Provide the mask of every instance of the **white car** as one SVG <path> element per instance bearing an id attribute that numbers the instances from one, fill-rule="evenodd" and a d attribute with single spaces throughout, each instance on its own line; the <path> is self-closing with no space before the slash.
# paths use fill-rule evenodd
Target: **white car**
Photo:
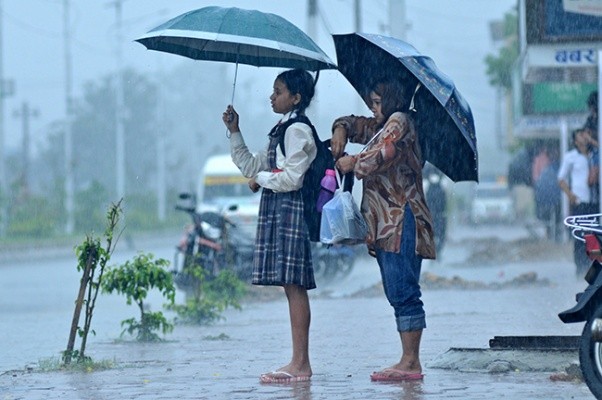
<path id="1" fill-rule="evenodd" d="M 487 222 L 512 222 L 515 218 L 515 210 L 511 192 L 506 184 L 494 183 L 481 183 L 476 187 L 471 206 L 470 218 L 471 222 L 477 224 Z"/>

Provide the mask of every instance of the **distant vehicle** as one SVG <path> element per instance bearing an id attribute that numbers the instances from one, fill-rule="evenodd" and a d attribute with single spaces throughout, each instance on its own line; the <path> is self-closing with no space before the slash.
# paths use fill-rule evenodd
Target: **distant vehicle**
<path id="1" fill-rule="evenodd" d="M 233 162 L 229 153 L 211 156 L 207 159 L 202 170 L 197 191 L 197 212 L 201 213 L 209 211 L 221 213 L 238 226 L 240 230 L 254 238 L 256 233 L 256 229 L 259 207 L 260 193 L 253 193 L 248 186 L 248 178 L 244 177 Z"/>
<path id="2" fill-rule="evenodd" d="M 511 193 L 507 185 L 499 183 L 479 183 L 476 187 L 471 206 L 470 217 L 471 222 L 476 224 L 480 223 L 499 222 L 512 222 L 515 218 L 515 209 Z"/>

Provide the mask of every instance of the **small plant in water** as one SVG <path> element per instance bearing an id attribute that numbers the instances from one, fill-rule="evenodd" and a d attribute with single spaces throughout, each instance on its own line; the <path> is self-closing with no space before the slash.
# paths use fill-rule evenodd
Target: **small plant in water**
<path id="1" fill-rule="evenodd" d="M 107 293 L 117 292 L 126 296 L 128 306 L 134 302 L 140 310 L 140 321 L 133 318 L 122 321 L 121 325 L 126 327 L 122 333 L 122 335 L 126 332 L 134 336 L 140 341 L 158 341 L 162 339 L 154 332 L 159 330 L 164 334 L 173 331 L 173 325 L 167 321 L 162 312 L 152 312 L 145 310 L 144 300 L 151 289 L 158 289 L 169 302 L 168 304 L 174 304 L 175 298 L 175 288 L 172 275 L 166 268 L 170 262 L 162 258 L 155 260 L 153 254 L 139 254 L 132 261 L 128 261 L 120 266 L 108 269 L 102 283 L 103 291 Z"/>
<path id="2" fill-rule="evenodd" d="M 182 323 L 195 324 L 202 325 L 211 323 L 221 318 L 221 314 L 226 308 L 231 307 L 241 310 L 240 301 L 246 292 L 246 286 L 232 271 L 224 270 L 220 271 L 215 277 L 209 277 L 204 268 L 199 264 L 195 264 L 188 267 L 188 272 L 191 276 L 194 282 L 192 292 L 188 294 L 185 304 L 169 305 L 166 307 L 176 312 Z"/>
<path id="3" fill-rule="evenodd" d="M 85 355 L 86 346 L 89 333 L 94 334 L 91 325 L 95 304 L 102 281 L 104 271 L 114 249 L 115 244 L 114 233 L 118 223 L 121 212 L 120 201 L 116 204 L 112 204 L 107 213 L 107 225 L 104 235 L 106 241 L 105 248 L 101 245 L 99 237 L 86 236 L 85 242 L 76 248 L 76 253 L 78 260 L 77 270 L 82 272 L 79 292 L 75 304 L 75 308 L 67 347 L 63 354 L 62 359 L 65 365 L 69 365 L 72 359 L 76 359 L 78 363 L 91 362 L 90 358 Z M 85 316 L 83 328 L 78 325 L 82 307 L 85 307 Z M 74 350 L 76 335 L 81 336 L 81 345 L 79 350 Z"/>

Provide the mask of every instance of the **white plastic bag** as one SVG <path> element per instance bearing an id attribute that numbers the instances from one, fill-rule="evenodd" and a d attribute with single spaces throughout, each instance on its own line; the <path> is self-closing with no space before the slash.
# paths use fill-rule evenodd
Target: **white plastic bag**
<path id="1" fill-rule="evenodd" d="M 321 220 L 320 241 L 325 244 L 342 244 L 349 245 L 364 244 L 367 234 L 367 226 L 363 217 L 351 193 L 343 190 L 343 186 L 337 173 L 337 178 L 339 181 L 339 189 L 335 192 L 334 197 L 323 206 Z"/>

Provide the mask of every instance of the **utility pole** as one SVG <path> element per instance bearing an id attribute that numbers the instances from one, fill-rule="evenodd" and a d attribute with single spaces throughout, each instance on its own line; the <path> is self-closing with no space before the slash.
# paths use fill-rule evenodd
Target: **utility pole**
<path id="1" fill-rule="evenodd" d="M 308 0 L 307 7 L 307 32 L 309 37 L 317 44 L 319 43 L 318 38 L 317 26 L 318 8 L 318 0 Z M 313 110 L 313 117 L 315 121 L 319 121 L 319 113 L 320 107 L 314 107 Z M 314 100 L 319 104 L 319 93 Z M 316 77 L 318 77 L 319 71 L 316 71 Z"/>
<path id="2" fill-rule="evenodd" d="M 355 32 L 361 32 L 362 30 L 361 8 L 361 0 L 354 0 L 354 12 L 355 22 L 354 24 L 355 28 Z"/>
<path id="3" fill-rule="evenodd" d="M 65 211 L 66 215 L 65 234 L 72 234 L 74 230 L 74 190 L 72 132 L 73 118 L 72 75 L 71 33 L 70 10 L 70 5 L 69 0 L 63 0 L 63 28 L 64 50 L 65 74 L 65 104 L 64 137 L 65 181 L 64 185 L 65 193 Z"/>
<path id="4" fill-rule="evenodd" d="M 115 53 L 116 61 L 115 84 L 115 98 L 116 102 L 115 119 L 116 127 L 115 131 L 116 137 L 116 148 L 115 152 L 116 160 L 116 194 L 118 200 L 123 199 L 125 195 L 125 149 L 124 126 L 124 87 L 122 65 L 123 65 L 122 46 L 123 39 L 122 26 L 122 4 L 124 0 L 115 0 L 110 4 L 115 7 L 116 27 L 116 42 Z"/>
<path id="5" fill-rule="evenodd" d="M 30 109 L 28 102 L 23 102 L 20 110 L 15 110 L 14 117 L 21 118 L 23 135 L 22 142 L 22 152 L 23 166 L 21 180 L 21 194 L 27 195 L 30 191 L 29 183 L 30 185 L 30 158 L 31 152 L 30 147 L 30 118 L 39 116 L 38 109 Z"/>
<path id="6" fill-rule="evenodd" d="M 6 235 L 8 212 L 7 213 L 8 191 L 8 187 L 6 179 L 5 164 L 5 151 L 4 128 L 4 98 L 7 97 L 6 90 L 6 82 L 4 81 L 3 66 L 3 49 L 4 49 L 2 32 L 3 24 L 2 20 L 3 18 L 3 0 L 0 0 L 0 237 L 5 237 Z"/>
<path id="7" fill-rule="evenodd" d="M 159 109 L 158 111 L 159 119 L 156 144 L 157 146 L 157 212 L 158 220 L 161 222 L 165 221 L 166 217 L 166 142 L 165 137 L 167 130 L 167 120 L 165 103 L 164 99 L 165 93 L 165 89 L 162 62 L 159 60 L 160 65 L 159 70 L 162 72 L 159 74 L 160 79 L 158 83 L 158 105 Z"/>
<path id="8" fill-rule="evenodd" d="M 505 149 L 507 142 L 502 125 L 504 110 L 504 94 L 503 89 L 499 86 L 496 87 L 495 106 L 495 133 L 497 141 L 498 149 L 503 150 Z M 504 20 L 496 20 L 489 23 L 490 37 L 494 48 L 496 52 L 500 51 L 504 44 L 505 37 L 504 36 Z"/>
<path id="9" fill-rule="evenodd" d="M 406 41 L 407 33 L 406 10 L 405 4 L 405 0 L 389 0 L 389 26 L 390 36 Z"/>
<path id="10" fill-rule="evenodd" d="M 318 7 L 317 0 L 308 0 L 308 23 L 307 32 L 311 39 L 318 43 L 317 36 L 317 21 Z"/>

